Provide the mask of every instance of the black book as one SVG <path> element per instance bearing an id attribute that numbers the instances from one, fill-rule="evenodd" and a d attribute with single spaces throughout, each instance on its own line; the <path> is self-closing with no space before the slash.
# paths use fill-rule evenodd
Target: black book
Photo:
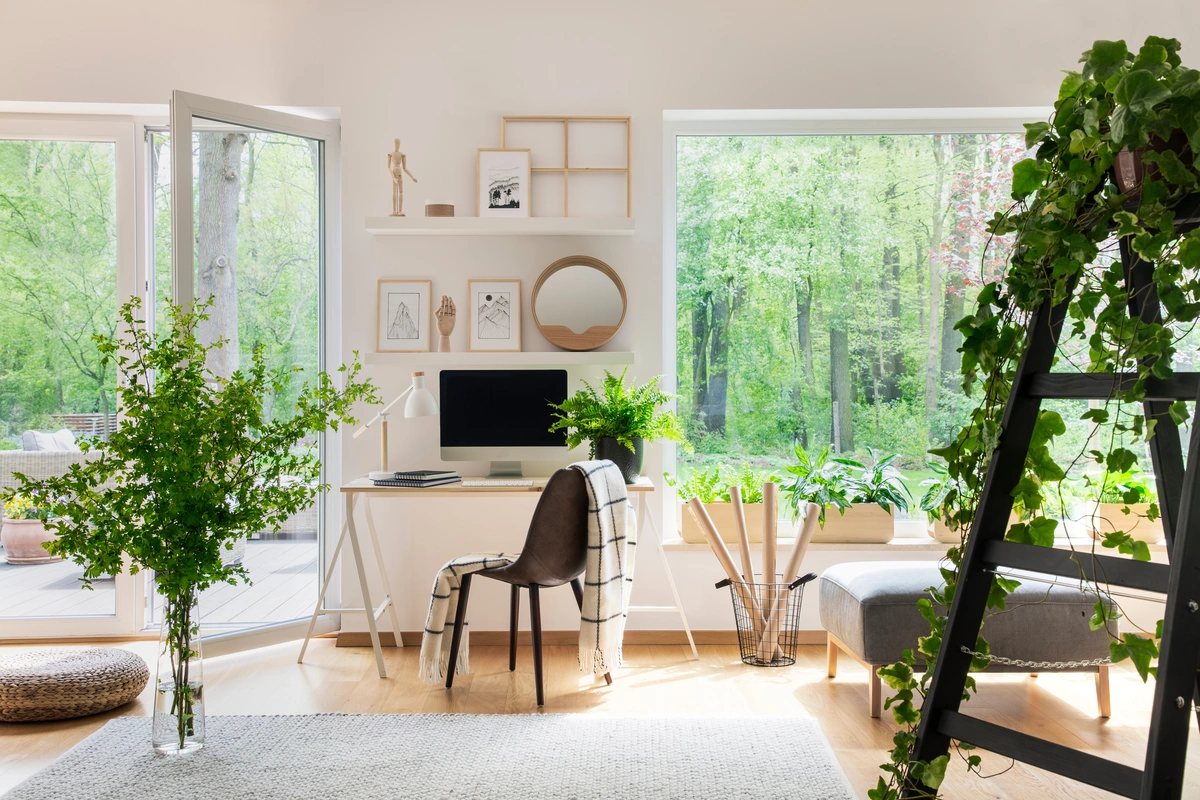
<path id="1" fill-rule="evenodd" d="M 390 479 L 381 479 L 372 481 L 374 486 L 380 486 L 410 488 L 424 488 L 457 482 L 462 479 L 457 476 L 452 477 L 426 480 Z"/>
<path id="2" fill-rule="evenodd" d="M 449 478 L 459 478 L 457 472 L 452 470 L 417 470 L 413 471 L 398 471 L 394 473 L 394 479 L 399 480 L 411 480 L 424 481 L 437 480 Z"/>

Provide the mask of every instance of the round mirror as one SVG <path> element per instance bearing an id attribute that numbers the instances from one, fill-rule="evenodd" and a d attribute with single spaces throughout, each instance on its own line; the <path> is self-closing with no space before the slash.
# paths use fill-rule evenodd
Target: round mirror
<path id="1" fill-rule="evenodd" d="M 585 256 L 572 256 L 554 262 L 541 275 L 534 286 L 531 304 L 536 325 L 546 339 L 562 349 L 573 351 L 594 350 L 611 340 L 622 324 L 626 310 L 626 293 L 619 276 L 604 262 Z"/>

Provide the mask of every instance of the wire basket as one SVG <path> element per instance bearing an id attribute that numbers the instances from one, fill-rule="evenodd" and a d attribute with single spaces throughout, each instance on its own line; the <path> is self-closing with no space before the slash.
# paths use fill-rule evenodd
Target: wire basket
<path id="1" fill-rule="evenodd" d="M 780 667 L 793 665 L 796 660 L 796 650 L 799 643 L 799 621 L 804 585 L 818 577 L 814 573 L 810 573 L 788 584 L 735 582 L 727 578 L 716 584 L 716 588 L 729 587 L 734 609 L 741 659 L 746 664 L 755 666 Z"/>

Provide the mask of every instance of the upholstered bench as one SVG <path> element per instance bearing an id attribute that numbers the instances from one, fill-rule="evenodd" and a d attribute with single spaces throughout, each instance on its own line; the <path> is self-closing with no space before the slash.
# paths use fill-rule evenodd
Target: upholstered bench
<path id="1" fill-rule="evenodd" d="M 111 647 L 41 649 L 0 656 L 0 722 L 18 722 L 68 719 L 104 712 L 128 703 L 137 698 L 148 682 L 149 670 L 144 660 L 134 653 Z"/>
<path id="2" fill-rule="evenodd" d="M 917 600 L 928 595 L 926 588 L 944 584 L 936 562 L 847 562 L 828 568 L 819 580 L 820 621 L 827 632 L 828 675 L 835 678 L 839 649 L 869 669 L 868 694 L 870 717 L 879 718 L 882 711 L 882 685 L 875 668 L 899 661 L 905 648 L 917 652 L 918 638 L 929 634 L 929 626 L 917 609 Z M 1007 598 L 1006 612 L 987 617 L 984 633 L 993 655 L 1036 662 L 1088 661 L 1108 657 L 1109 634 L 1104 630 L 1091 631 L 1087 622 L 1094 612 L 1095 598 L 1070 587 L 1027 581 Z M 1108 665 L 1082 668 L 1095 672 L 1100 717 L 1109 717 Z M 1029 668 L 992 663 L 988 671 L 1023 671 Z"/>

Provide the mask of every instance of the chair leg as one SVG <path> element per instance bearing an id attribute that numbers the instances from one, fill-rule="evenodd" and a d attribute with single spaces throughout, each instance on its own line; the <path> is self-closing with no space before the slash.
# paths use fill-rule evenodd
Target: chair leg
<path id="1" fill-rule="evenodd" d="M 1109 718 L 1111 714 L 1110 685 L 1109 681 L 1110 673 L 1110 669 L 1109 665 L 1099 665 L 1095 680 L 1099 714 L 1100 718 Z"/>
<path id="2" fill-rule="evenodd" d="M 510 671 L 515 671 L 516 667 L 520 595 L 520 587 L 514 583 L 511 587 L 510 612 L 510 650 L 509 667 Z"/>
<path id="3" fill-rule="evenodd" d="M 532 583 L 528 588 L 529 592 L 531 627 L 532 634 L 537 707 L 544 707 L 543 669 L 542 648 L 542 634 L 540 610 L 539 586 Z"/>
<path id="4" fill-rule="evenodd" d="M 578 577 L 571 581 L 571 587 L 580 611 L 582 612 L 583 606 L 583 590 L 582 583 Z M 604 676 L 607 685 L 611 685 L 612 681 L 611 672 L 606 672 Z"/>
<path id="5" fill-rule="evenodd" d="M 453 682 L 465 621 L 467 606 L 472 577 L 469 573 L 462 576 L 453 632 L 445 685 L 447 689 L 452 688 Z"/>

